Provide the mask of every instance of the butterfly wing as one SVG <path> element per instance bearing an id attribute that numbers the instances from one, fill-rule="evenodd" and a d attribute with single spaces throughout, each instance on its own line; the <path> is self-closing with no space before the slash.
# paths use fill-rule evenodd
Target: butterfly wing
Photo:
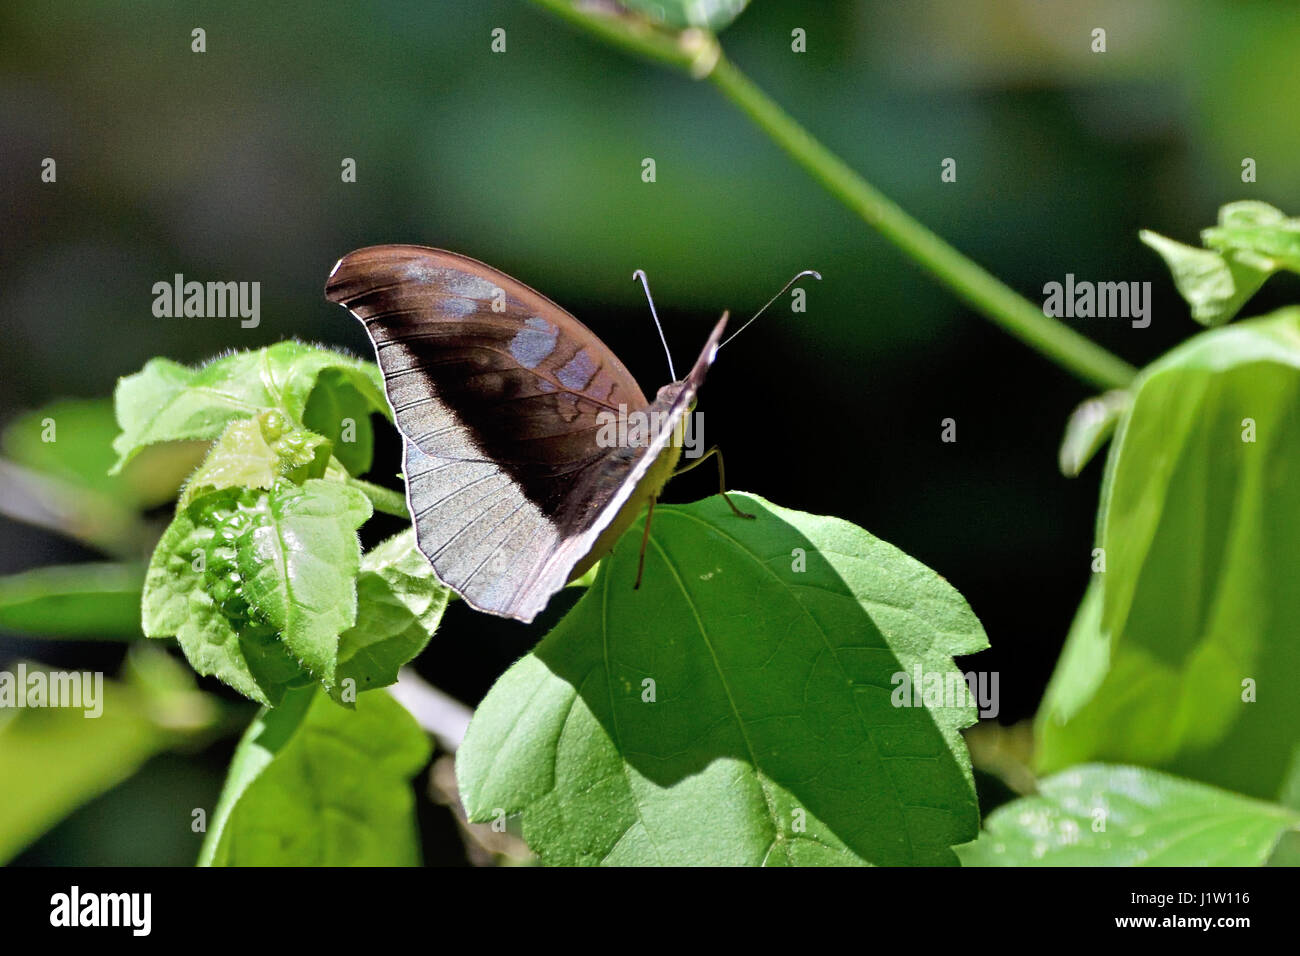
<path id="1" fill-rule="evenodd" d="M 417 246 L 378 246 L 355 251 L 338 262 L 326 286 L 327 298 L 346 307 L 363 322 L 373 343 L 399 430 L 404 434 L 408 501 L 421 547 L 441 579 L 477 609 L 529 621 L 567 578 L 567 573 L 584 554 L 574 554 L 574 543 L 596 524 L 621 490 L 612 473 L 631 474 L 646 448 L 631 458 L 597 444 L 599 412 L 646 411 L 649 405 L 629 372 L 607 347 L 573 316 L 525 285 L 484 264 L 453 253 Z M 569 556 L 573 557 L 558 584 L 551 586 Z"/>
<path id="2" fill-rule="evenodd" d="M 575 508 L 590 508 L 588 502 L 600 501 L 600 506 L 574 532 L 563 539 L 525 582 L 521 592 L 526 598 L 543 593 L 542 607 L 551 594 L 566 584 L 573 568 L 589 554 L 608 528 L 615 532 L 615 538 L 633 522 L 649 498 L 656 497 L 672 473 L 681 449 L 670 446 L 678 426 L 693 407 L 696 396 L 715 357 L 727 322 L 725 314 L 717 323 L 686 379 L 664 387 L 647 411 L 658 428 L 645 446 L 617 450 L 584 476 L 585 486 L 577 490 L 573 498 Z"/>

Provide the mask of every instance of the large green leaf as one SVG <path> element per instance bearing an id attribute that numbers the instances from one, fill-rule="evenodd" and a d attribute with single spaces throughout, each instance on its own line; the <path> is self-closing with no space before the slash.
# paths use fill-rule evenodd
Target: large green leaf
<path id="1" fill-rule="evenodd" d="M 285 413 L 293 425 L 301 425 L 312 393 L 320 380 L 325 388 L 343 381 L 375 411 L 389 413 L 376 366 L 337 353 L 287 340 L 257 351 L 235 353 L 193 370 L 165 359 L 152 359 L 142 371 L 119 381 L 115 398 L 117 419 L 122 432 L 113 443 L 119 457 L 113 470 L 120 470 L 143 448 L 156 443 L 187 440 L 215 440 L 232 420 L 254 417 L 269 410 Z M 320 379 L 322 371 L 333 370 L 337 375 Z"/>
<path id="2" fill-rule="evenodd" d="M 977 841 L 956 850 L 966 866 L 1258 866 L 1265 862 L 1285 831 L 1300 827 L 1300 812 L 1150 770 L 1126 766 L 1084 765 L 1041 781 L 1039 793 L 1000 807 L 988 819 Z"/>
<path id="3" fill-rule="evenodd" d="M 1095 575 L 1080 604 L 1040 708 L 1039 721 L 1061 725 L 1071 720 L 1093 695 L 1104 679 L 1109 666 L 1110 643 L 1100 626 L 1103 593 L 1100 575 Z"/>
<path id="4" fill-rule="evenodd" d="M 77 565 L 49 566 L 0 578 L 0 629 L 47 636 L 116 639 L 134 639 L 140 637 L 140 605 L 145 569 L 138 564 L 86 563 Z"/>
<path id="5" fill-rule="evenodd" d="M 1300 616 L 1300 359 L 1300 308 L 1202 333 L 1143 372 L 1110 452 L 1098 533 L 1107 566 L 1100 578 L 1101 608 L 1079 643 L 1105 646 L 1105 652 L 1065 656 L 1053 681 L 1054 691 L 1039 719 L 1039 766 L 1048 772 L 1092 759 L 1152 766 L 1264 799 L 1277 799 L 1300 758 L 1300 697 L 1291 692 L 1290 675 L 1300 674 L 1300 646 L 1294 627 Z"/>
<path id="6" fill-rule="evenodd" d="M 385 692 L 361 694 L 352 710 L 342 708 L 312 687 L 291 692 L 278 708 L 262 711 L 241 740 L 200 854 L 199 865 L 264 866 L 417 865 L 420 855 L 411 778 L 427 763 L 432 747 L 412 717 Z"/>
<path id="7" fill-rule="evenodd" d="M 271 626 L 250 617 L 247 600 L 243 598 L 230 531 L 229 518 L 239 511 L 241 502 L 251 503 L 266 492 L 233 488 L 209 495 L 189 507 L 180 509 L 156 546 L 147 574 L 142 599 L 142 627 L 146 637 L 176 637 L 189 662 L 199 674 L 215 676 L 239 692 L 263 704 L 277 704 L 289 683 L 299 681 L 306 675 L 299 663 L 289 654 Z"/>
<path id="8" fill-rule="evenodd" d="M 930 707 L 894 707 L 895 674 L 957 676 L 951 655 L 975 652 L 987 646 L 981 626 L 961 596 L 939 576 L 892 546 L 843 521 L 789 511 L 752 496 L 741 496 L 757 521 L 736 519 L 721 498 L 656 509 L 642 587 L 633 589 L 641 531 L 626 533 L 584 597 L 541 644 L 500 679 L 477 710 L 456 762 L 465 809 L 474 821 L 522 812 L 525 839 L 547 863 L 669 864 L 948 863 L 956 861 L 950 847 L 974 837 L 978 818 L 970 765 L 958 731 L 976 718 L 964 693 Z"/>

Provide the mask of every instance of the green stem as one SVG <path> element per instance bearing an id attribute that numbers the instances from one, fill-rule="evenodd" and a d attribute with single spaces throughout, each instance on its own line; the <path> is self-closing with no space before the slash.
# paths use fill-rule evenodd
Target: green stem
<path id="1" fill-rule="evenodd" d="M 1085 380 L 1102 387 L 1123 387 L 1131 381 L 1137 370 L 1067 326 L 1045 315 L 1042 310 L 965 256 L 872 187 L 774 103 L 725 56 L 718 61 L 708 79 L 839 200 L 978 311 L 1011 333 Z"/>
<path id="2" fill-rule="evenodd" d="M 1045 315 L 1040 308 L 976 264 L 881 194 L 803 128 L 723 55 L 713 34 L 690 30 L 677 34 L 655 28 L 636 18 L 581 11 L 568 0 L 533 0 L 540 5 L 625 50 L 686 71 L 699 78 L 705 77 L 829 192 L 980 313 L 1087 382 L 1103 388 L 1125 387 L 1136 374 L 1136 369 L 1067 326 Z"/>
<path id="3" fill-rule="evenodd" d="M 399 492 L 356 478 L 348 476 L 346 480 L 347 484 L 363 492 L 371 501 L 376 511 L 405 519 L 410 519 L 404 495 Z"/>

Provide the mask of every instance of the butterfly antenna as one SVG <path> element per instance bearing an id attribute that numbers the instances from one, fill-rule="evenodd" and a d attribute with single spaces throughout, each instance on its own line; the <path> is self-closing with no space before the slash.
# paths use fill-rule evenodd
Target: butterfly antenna
<path id="1" fill-rule="evenodd" d="M 640 280 L 644 288 L 652 315 L 665 350 L 672 381 L 676 382 L 677 378 L 674 368 L 671 355 L 662 326 L 658 318 L 654 302 L 648 284 L 648 280 L 643 269 L 636 269 L 633 274 L 633 281 Z"/>
<path id="2" fill-rule="evenodd" d="M 719 349 L 724 346 L 737 336 L 754 321 L 778 299 L 786 293 L 796 282 L 805 277 L 810 276 L 818 280 L 822 278 L 820 274 L 813 270 L 803 270 L 790 279 L 780 291 L 775 295 L 743 325 L 719 345 Z"/>

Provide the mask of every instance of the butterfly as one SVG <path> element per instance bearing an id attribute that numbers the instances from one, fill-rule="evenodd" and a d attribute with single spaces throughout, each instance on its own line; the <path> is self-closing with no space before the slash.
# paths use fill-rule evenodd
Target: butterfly
<path id="1" fill-rule="evenodd" d="M 545 607 L 552 595 L 595 564 L 656 498 L 680 461 L 684 423 L 720 344 L 728 316 L 719 319 L 687 376 L 662 387 L 650 403 L 619 358 L 578 319 L 528 286 L 483 263 L 452 252 L 414 245 L 380 245 L 357 250 L 338 260 L 326 284 L 326 298 L 347 308 L 364 326 L 372 342 L 403 445 L 407 502 L 420 548 L 439 579 L 477 610 L 529 622 Z M 606 440 L 611 417 L 635 414 L 652 425 L 644 439 L 617 444 Z"/>

